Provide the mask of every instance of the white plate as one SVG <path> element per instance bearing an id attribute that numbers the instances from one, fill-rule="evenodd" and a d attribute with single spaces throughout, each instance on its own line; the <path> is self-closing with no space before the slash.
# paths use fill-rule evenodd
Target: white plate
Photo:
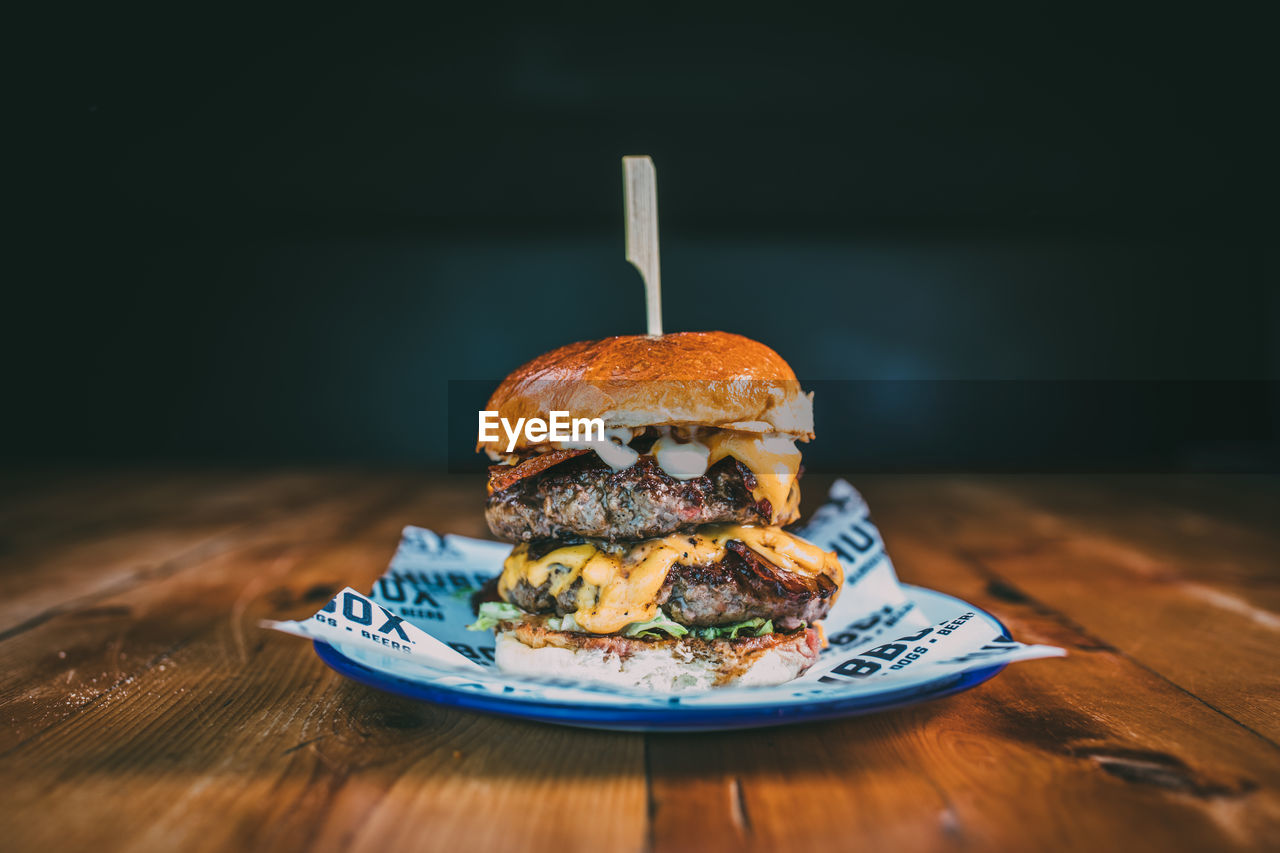
<path id="1" fill-rule="evenodd" d="M 768 688 L 726 689 L 684 694 L 621 694 L 611 690 L 593 690 L 591 686 L 517 678 L 492 670 L 464 676 L 449 671 L 425 672 L 421 678 L 389 673 L 317 640 L 314 648 L 325 663 L 342 675 L 381 690 L 417 700 L 522 719 L 588 728 L 639 731 L 703 731 L 779 725 L 877 712 L 951 695 L 985 682 L 1005 667 L 1003 663 L 962 673 L 923 670 L 897 673 L 879 689 L 875 684 L 857 683 L 847 687 L 798 682 Z M 902 588 L 933 625 L 972 612 L 989 628 L 992 638 L 1009 634 L 994 616 L 953 596 L 903 583 Z"/>

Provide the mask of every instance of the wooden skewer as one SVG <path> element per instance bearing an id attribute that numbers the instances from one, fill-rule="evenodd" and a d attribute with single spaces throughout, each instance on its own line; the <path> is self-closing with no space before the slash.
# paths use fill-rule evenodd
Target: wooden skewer
<path id="1" fill-rule="evenodd" d="M 624 202 L 626 217 L 626 258 L 640 273 L 645 285 L 648 335 L 662 336 L 661 292 L 656 184 L 656 171 L 651 158 L 647 155 L 622 157 L 624 180 Z"/>

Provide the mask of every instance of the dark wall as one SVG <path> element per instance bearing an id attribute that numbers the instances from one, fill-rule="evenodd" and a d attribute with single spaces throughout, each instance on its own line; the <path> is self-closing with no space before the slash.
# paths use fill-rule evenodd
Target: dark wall
<path id="1" fill-rule="evenodd" d="M 401 460 L 441 466 L 449 455 L 449 380 L 496 380 L 526 358 L 567 341 L 643 330 L 643 290 L 622 256 L 620 155 L 649 152 L 659 167 L 666 319 L 669 330 L 720 328 L 755 336 L 779 350 L 819 392 L 815 464 L 837 468 L 1263 468 L 1276 466 L 1280 329 L 1271 217 L 1270 53 L 1259 22 L 1212 13 L 1021 13 L 984 21 L 967 11 L 916 13 L 912 22 L 865 14 L 783 11 L 754 15 L 739 6 L 734 14 L 613 13 L 559 20 L 528 11 L 384 18 L 196 18 L 185 12 L 75 14 L 31 28 L 11 176 L 17 214 L 8 290 L 6 457 L 13 459 Z"/>

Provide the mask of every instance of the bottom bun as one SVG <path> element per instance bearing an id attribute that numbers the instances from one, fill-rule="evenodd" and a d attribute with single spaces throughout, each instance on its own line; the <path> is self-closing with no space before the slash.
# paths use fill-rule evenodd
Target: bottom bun
<path id="1" fill-rule="evenodd" d="M 817 660 L 822 641 L 814 628 L 757 637 L 707 640 L 692 638 L 649 640 L 549 630 L 532 621 L 504 622 L 496 630 L 496 663 L 501 670 L 517 674 L 597 683 L 662 692 L 701 690 L 729 686 L 766 686 L 787 683 L 803 673 Z"/>

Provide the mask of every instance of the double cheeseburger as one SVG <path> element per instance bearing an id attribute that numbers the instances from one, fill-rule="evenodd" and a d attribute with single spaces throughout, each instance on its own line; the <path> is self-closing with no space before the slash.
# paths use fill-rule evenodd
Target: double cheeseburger
<path id="1" fill-rule="evenodd" d="M 499 385 L 486 407 L 511 423 L 564 410 L 576 418 L 601 418 L 605 427 L 604 440 L 528 443 L 523 434 L 510 449 L 506 437 L 476 445 L 491 458 L 485 517 L 494 535 L 516 543 L 500 575 L 479 598 L 477 628 L 495 629 L 497 665 L 507 671 L 668 691 L 733 685 L 768 685 L 790 681 L 814 663 L 823 645 L 819 624 L 838 596 L 844 575 L 836 556 L 782 529 L 798 519 L 800 454 L 795 442 L 813 438 L 812 402 L 788 364 L 773 350 L 746 337 L 720 332 L 618 337 L 563 346 L 518 368 Z"/>

